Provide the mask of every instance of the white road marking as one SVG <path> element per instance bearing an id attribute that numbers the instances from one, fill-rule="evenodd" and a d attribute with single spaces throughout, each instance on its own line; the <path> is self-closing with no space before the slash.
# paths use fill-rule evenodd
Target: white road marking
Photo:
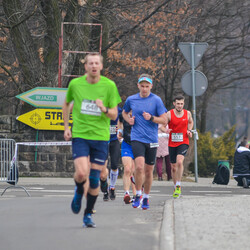
<path id="1" fill-rule="evenodd" d="M 232 191 L 218 191 L 204 190 L 206 191 L 202 190 L 204 191 L 191 191 L 189 192 L 198 193 L 232 193 Z"/>

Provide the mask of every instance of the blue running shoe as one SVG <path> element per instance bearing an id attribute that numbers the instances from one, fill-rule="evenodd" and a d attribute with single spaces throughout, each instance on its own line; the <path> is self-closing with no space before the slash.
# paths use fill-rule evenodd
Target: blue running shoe
<path id="1" fill-rule="evenodd" d="M 79 194 L 76 192 L 77 188 L 76 186 L 75 188 L 75 192 L 74 197 L 71 204 L 71 208 L 73 212 L 73 213 L 78 214 L 80 212 L 81 208 L 82 198 L 83 194 Z"/>
<path id="2" fill-rule="evenodd" d="M 141 208 L 144 210 L 150 209 L 149 208 L 149 203 L 148 198 L 144 198 L 142 202 Z"/>
<path id="3" fill-rule="evenodd" d="M 86 214 L 85 216 L 84 214 L 83 221 L 83 227 L 91 227 L 95 228 L 96 226 L 94 222 L 93 223 L 91 214 Z"/>
<path id="4" fill-rule="evenodd" d="M 142 196 L 138 195 L 136 195 L 136 196 L 132 204 L 132 205 L 134 208 L 138 208 L 140 206 L 140 202 L 142 198 Z"/>

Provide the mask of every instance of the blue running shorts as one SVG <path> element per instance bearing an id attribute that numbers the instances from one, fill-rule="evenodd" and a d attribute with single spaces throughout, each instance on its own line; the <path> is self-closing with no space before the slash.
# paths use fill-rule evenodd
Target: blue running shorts
<path id="1" fill-rule="evenodd" d="M 134 159 L 134 156 L 132 150 L 132 146 L 124 141 L 123 141 L 121 145 L 121 157 L 132 157 L 130 158 Z"/>
<path id="2" fill-rule="evenodd" d="M 73 138 L 72 141 L 72 150 L 73 158 L 74 160 L 79 157 L 85 157 L 90 156 L 90 162 L 93 163 L 100 165 L 104 165 L 108 155 L 108 141 L 104 141 L 88 140 L 80 138 Z"/>

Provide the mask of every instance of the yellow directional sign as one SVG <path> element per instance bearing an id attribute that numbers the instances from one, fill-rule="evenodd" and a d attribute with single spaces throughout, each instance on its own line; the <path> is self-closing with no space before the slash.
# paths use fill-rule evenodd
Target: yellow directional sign
<path id="1" fill-rule="evenodd" d="M 44 130 L 64 130 L 64 124 L 62 110 L 56 109 L 36 109 L 29 112 L 19 116 L 15 119 L 26 124 L 30 126 L 35 129 Z M 72 115 L 70 115 L 69 125 L 71 126 L 73 122 L 72 117 Z"/>

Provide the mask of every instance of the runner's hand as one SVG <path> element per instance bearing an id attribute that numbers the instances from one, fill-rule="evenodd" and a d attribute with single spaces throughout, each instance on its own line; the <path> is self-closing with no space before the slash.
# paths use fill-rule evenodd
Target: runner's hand
<path id="1" fill-rule="evenodd" d="M 189 130 L 187 130 L 187 133 L 188 137 L 192 138 L 192 132 Z"/>
<path id="2" fill-rule="evenodd" d="M 132 125 L 130 126 L 134 125 L 135 116 L 132 117 L 128 119 L 130 120 L 128 121 L 129 125 Z"/>
<path id="3" fill-rule="evenodd" d="M 64 138 L 67 142 L 68 141 L 72 138 L 72 134 L 70 129 L 68 127 L 67 129 L 65 129 L 64 134 Z"/>
<path id="4" fill-rule="evenodd" d="M 123 138 L 122 133 L 118 131 L 117 136 L 117 137 L 119 141 Z"/>
<path id="5" fill-rule="evenodd" d="M 146 120 L 150 120 L 150 119 L 152 115 L 151 114 L 144 111 L 143 114 L 144 119 Z"/>
<path id="6" fill-rule="evenodd" d="M 173 129 L 166 128 L 165 132 L 166 134 L 170 134 L 170 133 L 172 130 Z"/>
<path id="7" fill-rule="evenodd" d="M 95 99 L 97 100 L 95 101 L 97 106 L 98 106 L 103 113 L 104 111 L 105 113 L 106 109 L 103 104 L 103 101 L 99 99 Z"/>

